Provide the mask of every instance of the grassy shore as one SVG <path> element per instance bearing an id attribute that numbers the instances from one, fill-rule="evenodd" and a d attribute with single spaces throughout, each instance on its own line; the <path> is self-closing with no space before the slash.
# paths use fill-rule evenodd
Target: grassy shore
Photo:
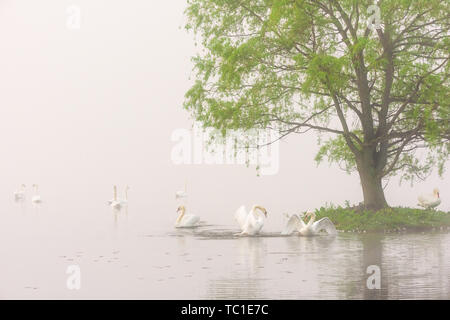
<path id="1" fill-rule="evenodd" d="M 365 210 L 358 207 L 351 207 L 347 208 L 330 206 L 326 208 L 323 207 L 315 211 L 318 219 L 325 217 L 330 218 L 338 230 L 350 232 L 411 232 L 441 230 L 449 230 L 450 226 L 450 212 L 399 207 L 394 207 L 388 208 L 378 211 Z"/>

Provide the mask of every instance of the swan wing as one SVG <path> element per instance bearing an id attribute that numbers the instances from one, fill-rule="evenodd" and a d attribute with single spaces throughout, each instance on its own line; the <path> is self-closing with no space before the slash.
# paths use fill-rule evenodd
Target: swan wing
<path id="1" fill-rule="evenodd" d="M 418 205 L 425 208 L 433 208 L 439 205 L 441 202 L 440 198 L 439 198 L 434 195 L 420 195 L 418 198 Z"/>
<path id="2" fill-rule="evenodd" d="M 234 216 L 242 231 L 243 230 L 244 230 L 247 224 L 248 216 L 248 214 L 244 205 L 243 205 L 236 211 Z"/>
<path id="3" fill-rule="evenodd" d="M 436 200 L 430 202 L 426 205 L 428 205 L 428 207 L 433 208 L 437 207 L 441 202 L 442 201 L 439 198 L 435 199 Z"/>
<path id="4" fill-rule="evenodd" d="M 331 220 L 327 217 L 326 217 L 316 221 L 313 225 L 313 232 L 316 234 L 322 231 L 326 231 L 329 235 L 336 235 L 337 233 L 337 231 L 334 225 Z"/>
<path id="5" fill-rule="evenodd" d="M 264 223 L 264 219 L 262 218 L 258 219 L 253 219 L 250 221 L 249 222 L 246 229 L 249 234 L 254 235 L 259 233 L 263 227 Z"/>
<path id="6" fill-rule="evenodd" d="M 184 216 L 181 222 L 181 225 L 185 227 L 196 226 L 200 220 L 199 216 L 191 214 L 189 214 Z"/>
<path id="7" fill-rule="evenodd" d="M 435 199 L 429 195 L 420 195 L 418 198 L 419 203 L 423 205 L 428 205 L 428 203 L 433 201 Z"/>
<path id="8" fill-rule="evenodd" d="M 303 221 L 301 219 L 297 214 L 293 214 L 295 215 L 290 216 L 286 225 L 281 234 L 284 235 L 289 235 L 293 233 L 294 231 L 298 231 L 301 227 Z"/>
<path id="9" fill-rule="evenodd" d="M 433 206 L 435 207 L 439 205 L 440 203 L 441 205 L 441 199 L 439 198 L 434 202 Z"/>

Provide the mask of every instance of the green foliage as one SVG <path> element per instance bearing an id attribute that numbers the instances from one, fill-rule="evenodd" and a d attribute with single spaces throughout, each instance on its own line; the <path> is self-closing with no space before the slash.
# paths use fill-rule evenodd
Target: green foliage
<path id="1" fill-rule="evenodd" d="M 306 79 L 303 83 L 302 89 L 305 93 L 309 93 L 314 89 L 318 90 L 322 89 L 337 92 L 341 90 L 345 87 L 349 80 L 343 71 L 346 61 L 346 57 L 337 58 L 333 56 L 321 54 L 313 56 L 309 62 L 306 72 Z"/>
<path id="2" fill-rule="evenodd" d="M 438 229 L 441 227 L 450 227 L 450 212 L 445 212 L 439 211 L 397 207 L 389 208 L 377 211 L 362 210 L 358 208 L 346 208 L 329 206 L 328 208 L 322 207 L 316 211 L 317 219 L 328 217 L 335 224 L 337 229 L 345 231 L 360 232 L 381 232 L 404 231 L 426 231 L 434 228 Z"/>
<path id="3" fill-rule="evenodd" d="M 330 163 L 338 163 L 340 167 L 348 173 L 352 172 L 356 168 L 356 164 L 355 159 L 353 154 L 350 150 L 345 140 L 342 136 L 338 136 L 335 138 L 333 138 L 323 143 L 322 144 L 317 154 L 316 155 L 315 160 L 318 164 L 322 162 L 326 157 Z"/>
<path id="4" fill-rule="evenodd" d="M 273 128 L 283 134 L 304 132 L 311 129 L 338 137 L 323 140 L 316 158 L 318 162 L 325 160 L 340 163 L 347 172 L 355 169 L 355 152 L 371 146 L 374 159 L 383 165 L 377 168 L 379 175 L 386 178 L 398 174 L 408 180 L 427 175 L 434 167 L 442 174 L 449 155 L 450 125 L 449 61 L 450 43 L 449 36 L 450 2 L 438 0 L 387 0 L 380 2 L 381 28 L 378 32 L 368 29 L 369 17 L 368 8 L 374 1 L 338 0 L 189 0 L 186 12 L 188 20 L 186 28 L 193 31 L 200 39 L 205 52 L 193 58 L 196 80 L 186 95 L 184 106 L 205 127 L 214 127 L 224 134 L 229 130 L 244 130 Z M 388 81 L 387 72 L 392 69 L 392 82 Z M 387 104 L 386 112 L 381 109 Z"/>

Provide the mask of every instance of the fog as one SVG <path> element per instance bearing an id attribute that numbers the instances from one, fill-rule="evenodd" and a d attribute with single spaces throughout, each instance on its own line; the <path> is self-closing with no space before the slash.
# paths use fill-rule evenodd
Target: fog
<path id="1" fill-rule="evenodd" d="M 183 29 L 185 0 L 160 2 L 137 0 L 131 2 L 98 0 L 54 1 L 1 0 L 0 5 L 0 146 L 2 153 L 0 164 L 1 234 L 2 244 L 0 251 L 6 261 L 16 261 L 1 266 L 3 297 L 24 297 L 23 289 L 35 280 L 42 283 L 63 269 L 55 269 L 54 259 L 63 253 L 74 254 L 80 247 L 95 253 L 112 245 L 103 237 L 105 230 L 121 235 L 124 229 L 114 229 L 111 210 L 105 202 L 112 197 L 112 185 L 117 184 L 121 193 L 126 184 L 130 185 L 129 208 L 125 230 L 134 229 L 133 233 L 127 233 L 132 241 L 119 244 L 133 248 L 136 235 L 146 235 L 155 231 L 172 232 L 178 204 L 175 200 L 175 192 L 187 186 L 188 196 L 187 209 L 199 215 L 207 224 L 235 226 L 232 215 L 240 205 L 262 204 L 270 213 L 263 230 L 278 232 L 282 226 L 282 214 L 315 209 L 328 203 L 343 205 L 346 200 L 355 205 L 363 200 L 358 176 L 347 174 L 334 165 L 314 163 L 314 156 L 318 149 L 315 134 L 288 137 L 281 142 L 275 159 L 278 170 L 273 174 L 258 176 L 255 166 L 224 164 L 177 164 L 172 157 L 178 142 L 171 140 L 175 131 L 192 128 L 193 120 L 182 106 L 185 93 L 193 82 L 191 57 L 202 50 L 195 43 L 194 36 Z M 450 211 L 448 173 L 441 179 L 435 173 L 425 181 L 411 186 L 392 178 L 385 191 L 390 205 L 416 206 L 417 194 L 431 192 L 434 187 L 439 187 L 442 200 L 440 210 Z M 67 27 L 68 8 L 72 4 L 81 10 L 79 29 Z M 13 202 L 13 193 L 23 182 L 27 185 L 27 202 L 22 207 Z M 161 241 L 144 242 L 144 251 L 161 256 L 166 249 Z M 44 202 L 40 208 L 33 208 L 30 203 L 33 183 L 39 184 L 39 190 Z M 27 263 L 41 271 L 23 276 Z M 109 268 L 103 275 L 105 282 L 112 272 Z M 61 297 L 44 292 L 40 297 Z M 61 272 L 57 279 L 64 282 L 65 273 Z M 92 274 L 102 273 L 94 268 Z M 48 251 L 38 253 L 45 246 Z M 96 236 L 100 242 L 91 242 Z"/>
<path id="2" fill-rule="evenodd" d="M 185 1 L 155 2 L 143 1 L 42 1 L 36 2 L 3 0 L 0 5 L 0 91 L 0 127 L 2 156 L 0 197 L 9 198 L 19 183 L 40 183 L 42 195 L 55 198 L 84 197 L 88 203 L 94 201 L 103 202 L 110 197 L 112 184 L 131 185 L 130 198 L 148 204 L 142 209 L 150 214 L 163 219 L 174 214 L 173 195 L 187 180 L 191 207 L 208 220 L 229 221 L 229 214 L 240 204 L 262 203 L 272 212 L 314 209 L 328 202 L 342 205 L 346 199 L 355 204 L 363 200 L 357 175 L 350 175 L 327 163 L 317 166 L 313 159 L 317 148 L 314 134 L 291 137 L 280 144 L 279 171 L 276 175 L 257 176 L 255 168 L 242 165 L 175 165 L 171 158 L 171 150 L 177 144 L 171 140 L 172 131 L 181 128 L 191 129 L 193 121 L 182 107 L 183 97 L 193 80 L 191 57 L 202 49 L 195 46 L 194 36 L 183 29 Z M 390 205 L 416 206 L 416 196 L 439 186 L 443 200 L 440 209 L 449 210 L 450 206 L 446 200 L 449 190 L 447 173 L 442 180 L 435 175 L 412 188 L 393 179 L 385 191 Z M 69 4 L 80 7 L 80 29 L 71 29 L 66 26 Z"/>

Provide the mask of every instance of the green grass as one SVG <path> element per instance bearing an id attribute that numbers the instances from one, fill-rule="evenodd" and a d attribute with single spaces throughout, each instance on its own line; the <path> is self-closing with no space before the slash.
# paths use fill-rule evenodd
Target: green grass
<path id="1" fill-rule="evenodd" d="M 358 207 L 349 208 L 337 207 L 332 206 L 330 207 L 323 207 L 315 211 L 318 219 L 325 217 L 330 218 L 338 230 L 354 232 L 393 232 L 404 231 L 408 232 L 415 231 L 430 231 L 434 229 L 438 230 L 442 227 L 446 230 L 450 225 L 450 212 L 445 212 L 432 210 L 428 210 L 398 207 L 392 207 L 377 211 L 371 211 L 362 209 Z"/>

